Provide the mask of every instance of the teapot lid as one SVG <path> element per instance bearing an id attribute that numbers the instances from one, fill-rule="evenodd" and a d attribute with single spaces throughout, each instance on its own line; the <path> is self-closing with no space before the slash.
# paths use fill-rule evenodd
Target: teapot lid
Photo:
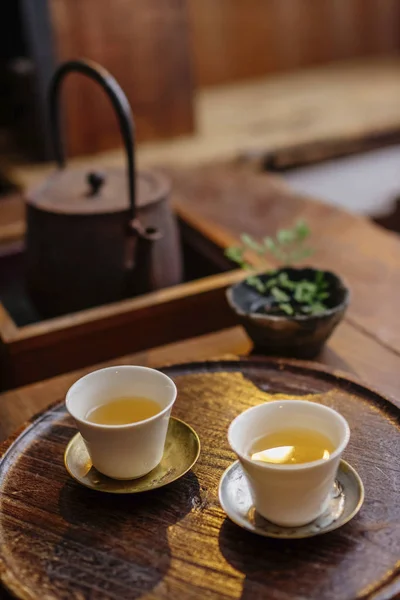
<path id="1" fill-rule="evenodd" d="M 127 182 L 126 172 L 123 168 L 111 167 L 101 169 L 103 170 L 86 168 L 59 169 L 54 173 L 40 186 L 28 192 L 27 197 L 28 204 L 47 212 L 74 215 L 102 214 L 128 211 L 130 205 Z M 159 172 L 151 171 L 139 171 L 136 175 L 136 200 L 138 208 L 144 207 L 164 199 L 169 193 L 170 185 L 166 177 Z"/>

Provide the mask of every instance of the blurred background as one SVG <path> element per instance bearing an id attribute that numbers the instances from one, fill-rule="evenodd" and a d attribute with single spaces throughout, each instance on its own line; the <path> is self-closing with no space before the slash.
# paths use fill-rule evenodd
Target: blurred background
<path id="1" fill-rule="evenodd" d="M 113 0 L 112 4 L 105 0 L 5 0 L 0 23 L 0 176 L 2 194 L 36 181 L 33 166 L 53 159 L 47 104 L 47 85 L 56 65 L 67 58 L 84 57 L 97 61 L 114 75 L 126 93 L 134 111 L 139 143 L 139 160 L 143 163 L 194 163 L 235 158 L 259 162 L 263 167 L 282 171 L 285 179 L 297 190 L 322 197 L 328 201 L 379 218 L 392 211 L 398 190 L 399 156 L 396 146 L 400 137 L 400 84 L 398 56 L 400 48 L 400 0 L 207 0 Z M 79 76 L 70 76 L 63 89 L 66 139 L 70 158 L 105 153 L 104 161 L 119 161 L 120 135 L 109 101 L 91 81 Z M 352 154 L 344 162 L 328 161 Z M 370 169 L 371 149 L 375 168 Z"/>

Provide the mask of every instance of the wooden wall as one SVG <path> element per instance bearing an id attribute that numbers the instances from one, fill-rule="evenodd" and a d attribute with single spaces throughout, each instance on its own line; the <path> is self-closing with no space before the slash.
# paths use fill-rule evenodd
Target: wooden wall
<path id="1" fill-rule="evenodd" d="M 74 58 L 83 56 L 99 62 L 113 74 L 122 86 L 130 101 L 135 115 L 139 139 L 144 140 L 166 138 L 192 132 L 194 127 L 192 100 L 192 79 L 186 6 L 185 0 L 49 0 L 57 60 Z M 68 146 L 70 155 L 95 152 L 119 146 L 120 142 L 118 127 L 108 100 L 96 84 L 79 75 L 70 75 L 65 83 L 65 104 L 67 115 Z"/>
<path id="2" fill-rule="evenodd" d="M 194 131 L 193 99 L 193 80 L 200 87 L 265 76 L 269 74 L 343 59 L 391 53 L 400 49 L 400 0 L 48 0 L 51 13 L 55 46 L 58 59 L 86 56 L 101 63 L 114 74 L 126 92 L 134 110 L 140 140 L 168 138 Z M 70 154 L 85 154 L 116 147 L 120 144 L 118 128 L 107 100 L 93 83 L 85 81 L 81 76 L 70 76 L 65 88 L 69 150 Z"/>
<path id="3" fill-rule="evenodd" d="M 349 58 L 388 53 L 398 50 L 400 46 L 400 0 L 187 0 L 189 11 L 195 74 L 198 85 L 207 86 L 242 79 L 263 76 L 269 73 Z"/>

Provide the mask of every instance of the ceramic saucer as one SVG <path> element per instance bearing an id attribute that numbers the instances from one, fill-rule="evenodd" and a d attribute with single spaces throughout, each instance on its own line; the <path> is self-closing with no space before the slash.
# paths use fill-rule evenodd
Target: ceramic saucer
<path id="1" fill-rule="evenodd" d="M 100 473 L 93 467 L 82 437 L 79 433 L 74 436 L 68 444 L 64 456 L 65 466 L 71 477 L 81 484 L 96 491 L 118 494 L 129 494 L 143 492 L 159 488 L 168 484 L 178 479 L 188 472 L 196 462 L 200 453 L 200 441 L 196 432 L 186 423 L 171 416 L 169 423 L 163 457 L 159 465 L 149 473 L 141 478 L 129 480 L 120 480 L 112 479 Z"/>
<path id="2" fill-rule="evenodd" d="M 239 526 L 252 532 L 267 537 L 277 538 L 296 539 L 310 537 L 328 532 L 337 529 L 352 519 L 358 512 L 363 504 L 364 496 L 364 488 L 358 473 L 346 462 L 341 460 L 333 489 L 330 503 L 327 509 L 319 518 L 308 524 L 300 527 L 290 528 L 278 526 L 266 520 L 255 511 L 247 481 L 239 461 L 232 464 L 223 474 L 219 486 L 219 499 L 222 507 L 230 519 Z"/>

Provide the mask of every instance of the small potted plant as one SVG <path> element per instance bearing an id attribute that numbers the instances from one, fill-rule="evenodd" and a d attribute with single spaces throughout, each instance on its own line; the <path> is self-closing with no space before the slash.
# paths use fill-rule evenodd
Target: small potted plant
<path id="1" fill-rule="evenodd" d="M 228 303 L 238 316 L 240 321 L 258 349 L 268 353 L 305 358 L 312 358 L 317 354 L 345 313 L 349 300 L 349 291 L 340 278 L 332 272 L 308 267 L 292 267 L 294 263 L 304 260 L 313 250 L 305 245 L 310 232 L 307 223 L 300 221 L 291 229 L 283 229 L 277 232 L 276 237 L 265 237 L 260 243 L 246 233 L 241 236 L 242 245 L 228 248 L 225 255 L 248 273 L 247 279 L 227 289 Z M 271 254 L 283 265 L 279 269 L 258 273 L 245 257 L 248 251 L 255 253 L 262 259 Z"/>

